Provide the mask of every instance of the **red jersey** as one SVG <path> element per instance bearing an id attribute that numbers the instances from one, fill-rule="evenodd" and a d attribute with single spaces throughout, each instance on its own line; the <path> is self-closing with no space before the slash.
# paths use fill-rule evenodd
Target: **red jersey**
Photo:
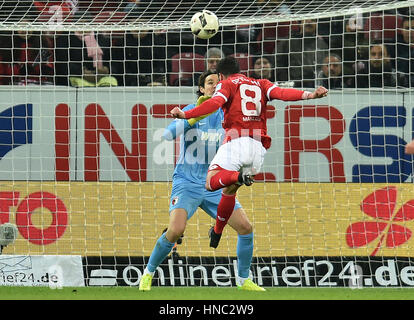
<path id="1" fill-rule="evenodd" d="M 271 144 L 271 139 L 267 134 L 267 125 L 266 110 L 267 102 L 274 99 L 286 101 L 294 101 L 304 99 L 304 91 L 295 89 L 282 89 L 266 79 L 256 79 L 247 77 L 241 74 L 234 74 L 217 84 L 215 93 L 212 98 L 204 102 L 198 107 L 185 112 L 186 118 L 194 118 L 212 112 L 221 106 L 224 112 L 224 118 L 223 127 L 226 132 L 225 142 L 238 137 L 245 136 L 249 136 L 260 141 L 267 150 Z"/>

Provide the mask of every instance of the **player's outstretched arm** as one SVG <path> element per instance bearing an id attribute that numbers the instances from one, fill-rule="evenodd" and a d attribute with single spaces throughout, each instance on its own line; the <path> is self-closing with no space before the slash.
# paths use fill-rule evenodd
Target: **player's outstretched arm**
<path id="1" fill-rule="evenodd" d="M 176 118 L 182 119 L 186 119 L 184 111 L 183 111 L 178 107 L 174 107 L 170 112 L 173 117 Z"/>
<path id="2" fill-rule="evenodd" d="M 322 86 L 318 88 L 313 92 L 305 91 L 294 88 L 281 88 L 274 85 L 269 89 L 268 96 L 269 100 L 273 100 L 275 99 L 285 101 L 295 101 L 313 99 L 321 98 L 327 96 L 328 90 Z"/>
<path id="3" fill-rule="evenodd" d="M 320 86 L 313 92 L 309 94 L 308 93 L 307 99 L 314 99 L 321 98 L 327 96 L 328 92 L 328 91 L 325 87 L 321 86 Z"/>
<path id="4" fill-rule="evenodd" d="M 224 99 L 223 98 L 218 96 L 219 97 L 213 97 L 207 100 L 200 104 L 200 106 L 184 112 L 180 108 L 176 107 L 175 108 L 171 110 L 171 115 L 175 118 L 185 119 L 196 118 L 205 115 L 207 115 L 217 110 L 224 103 Z"/>

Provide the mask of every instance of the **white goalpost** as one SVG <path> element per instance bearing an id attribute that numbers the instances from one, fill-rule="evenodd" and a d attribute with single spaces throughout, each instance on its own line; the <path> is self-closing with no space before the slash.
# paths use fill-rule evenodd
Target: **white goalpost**
<path id="1" fill-rule="evenodd" d="M 0 1 L 0 266 L 5 276 L 0 276 L 0 285 L 49 285 L 54 273 L 58 272 L 62 286 L 137 286 L 156 241 L 168 224 L 172 177 L 180 143 L 162 140 L 163 131 L 172 120 L 168 112 L 173 108 L 195 103 L 198 77 L 217 57 L 207 55 L 214 51 L 237 57 L 244 75 L 269 79 L 281 86 L 309 89 L 322 85 L 330 90 L 328 97 L 316 101 L 292 102 L 273 101 L 267 106 L 268 134 L 273 138 L 262 169 L 252 187 L 241 187 L 238 198 L 254 227 L 254 253 L 250 275 L 259 286 L 270 287 L 414 287 L 413 270 L 413 157 L 404 152 L 405 145 L 413 139 L 414 36 L 413 1 L 368 0 L 352 1 L 98 1 Z M 189 221 L 181 242 L 157 270 L 153 286 L 235 286 L 237 233 L 226 227 L 218 249 L 209 248 L 208 230 L 214 223 L 206 213 L 199 209 Z M 207 40 L 197 39 L 189 29 L 191 15 L 204 9 L 214 12 L 221 22 L 218 34 Z M 20 276 L 16 274 L 16 265 L 24 266 Z"/>

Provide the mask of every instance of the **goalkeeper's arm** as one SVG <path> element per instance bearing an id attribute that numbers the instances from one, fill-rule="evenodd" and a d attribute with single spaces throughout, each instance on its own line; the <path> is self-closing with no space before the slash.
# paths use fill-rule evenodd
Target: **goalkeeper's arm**
<path id="1" fill-rule="evenodd" d="M 194 118 L 191 118 L 187 120 L 190 126 L 192 126 L 197 122 L 205 118 L 215 112 L 215 111 L 211 112 L 211 113 Z M 197 101 L 196 106 L 196 107 L 200 105 L 202 103 L 210 98 L 210 96 L 200 96 Z"/>

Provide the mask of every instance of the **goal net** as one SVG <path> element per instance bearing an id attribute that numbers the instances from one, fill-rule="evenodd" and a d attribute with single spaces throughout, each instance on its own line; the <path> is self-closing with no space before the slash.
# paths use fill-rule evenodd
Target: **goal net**
<path id="1" fill-rule="evenodd" d="M 251 276 L 258 285 L 271 287 L 414 286 L 413 271 L 413 157 L 404 153 L 404 146 L 414 138 L 412 101 L 414 24 L 411 1 L 127 1 L 0 1 L 0 224 L 1 266 L 0 285 L 45 285 L 58 278 L 66 286 L 137 286 L 157 240 L 168 224 L 172 177 L 180 148 L 180 141 L 165 141 L 162 137 L 164 130 L 172 120 L 169 113 L 172 108 L 195 103 L 199 75 L 207 69 L 213 68 L 221 56 L 234 55 L 238 60 L 243 74 L 258 78 L 267 78 L 281 86 L 311 90 L 321 84 L 330 90 L 328 97 L 318 100 L 293 102 L 273 101 L 267 105 L 268 134 L 273 138 L 261 171 L 252 187 L 240 187 L 238 198 L 254 227 L 254 247 Z M 157 270 L 153 286 L 234 286 L 237 273 L 237 232 L 226 226 L 218 249 L 209 248 L 208 230 L 215 222 L 200 208 L 188 222 L 182 240 Z M 221 22 L 218 34 L 207 40 L 197 39 L 189 29 L 191 15 L 204 9 L 215 12 Z"/>

